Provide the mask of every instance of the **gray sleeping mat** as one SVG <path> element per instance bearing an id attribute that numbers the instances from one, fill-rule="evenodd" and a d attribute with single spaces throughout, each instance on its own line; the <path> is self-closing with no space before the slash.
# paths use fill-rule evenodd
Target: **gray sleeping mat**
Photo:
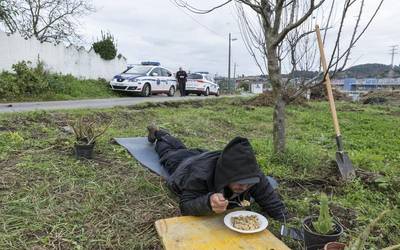
<path id="1" fill-rule="evenodd" d="M 154 148 L 155 144 L 148 143 L 147 137 L 137 137 L 135 138 L 115 138 L 116 142 L 128 150 L 131 155 L 140 162 L 140 164 L 147 168 L 153 172 L 167 179 L 169 176 L 168 172 L 164 168 L 159 162 L 159 157 Z"/>

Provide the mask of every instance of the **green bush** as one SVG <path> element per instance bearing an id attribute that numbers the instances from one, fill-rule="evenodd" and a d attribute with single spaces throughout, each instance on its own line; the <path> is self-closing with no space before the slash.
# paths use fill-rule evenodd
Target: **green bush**
<path id="1" fill-rule="evenodd" d="M 16 80 L 16 76 L 15 75 L 8 72 L 4 72 L 0 74 L 0 98 L 8 97 L 13 98 L 17 96 L 19 96 L 20 92 L 19 87 L 15 84 Z"/>
<path id="2" fill-rule="evenodd" d="M 103 79 L 95 80 L 82 80 L 70 75 L 65 75 L 50 73 L 46 71 L 42 62 L 39 62 L 36 67 L 32 67 L 30 62 L 22 61 L 12 66 L 15 73 L 7 72 L 5 71 L 0 74 L 0 100 L 7 101 L 62 100 L 84 98 L 110 97 L 115 95 L 109 88 L 107 81 Z"/>
<path id="3" fill-rule="evenodd" d="M 101 35 L 102 35 L 102 39 L 101 40 L 96 42 L 92 45 L 95 52 L 99 54 L 103 59 L 107 60 L 111 60 L 115 58 L 117 54 L 117 46 L 114 37 L 110 33 L 106 33 L 106 34 L 102 32 Z"/>
<path id="4" fill-rule="evenodd" d="M 0 98 L 17 97 L 21 95 L 30 96 L 34 96 L 47 91 L 49 86 L 46 77 L 48 73 L 44 70 L 44 66 L 42 62 L 39 62 L 37 66 L 34 68 L 31 67 L 31 62 L 23 61 L 13 65 L 12 68 L 15 72 L 14 74 L 7 72 L 2 72 L 0 75 Z"/>
<path id="5" fill-rule="evenodd" d="M 28 95 L 36 95 L 44 92 L 48 90 L 49 85 L 46 77 L 48 73 L 44 70 L 44 63 L 39 61 L 36 67 L 34 68 L 31 67 L 31 62 L 23 61 L 13 65 L 12 67 L 15 72 L 17 76 L 16 83 L 20 93 L 24 93 Z"/>

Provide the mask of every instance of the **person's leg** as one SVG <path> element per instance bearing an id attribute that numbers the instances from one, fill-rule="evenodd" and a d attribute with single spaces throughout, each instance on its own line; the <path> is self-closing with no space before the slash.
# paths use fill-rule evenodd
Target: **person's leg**
<path id="1" fill-rule="evenodd" d="M 166 153 L 171 153 L 169 152 L 174 151 L 182 149 L 187 149 L 185 145 L 177 138 L 167 133 L 167 132 L 163 130 L 159 130 L 155 132 L 156 142 L 155 149 L 161 159 Z"/>
<path id="2" fill-rule="evenodd" d="M 184 82 L 182 83 L 183 87 L 183 96 L 186 96 L 186 82 Z"/>
<path id="3" fill-rule="evenodd" d="M 184 96 L 184 89 L 183 82 L 179 82 L 180 90 L 180 95 L 183 96 Z"/>
<path id="4" fill-rule="evenodd" d="M 158 130 L 156 133 L 157 142 L 156 143 L 155 149 L 158 154 L 160 158 L 160 162 L 168 172 L 170 175 L 174 172 L 181 162 L 188 158 L 201 153 L 200 151 L 196 150 L 191 150 L 187 149 L 185 145 L 177 138 L 173 136 L 162 130 Z"/>

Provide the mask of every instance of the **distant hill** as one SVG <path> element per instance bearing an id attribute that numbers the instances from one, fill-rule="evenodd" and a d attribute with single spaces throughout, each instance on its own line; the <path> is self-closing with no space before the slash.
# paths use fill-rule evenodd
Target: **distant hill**
<path id="1" fill-rule="evenodd" d="M 400 67 L 397 66 L 396 65 L 392 71 L 390 65 L 380 64 L 360 64 L 362 65 L 357 65 L 349 68 L 337 74 L 337 78 L 373 78 L 394 77 L 400 77 Z"/>
<path id="2" fill-rule="evenodd" d="M 365 78 L 380 78 L 391 77 L 396 78 L 400 77 L 400 66 L 395 66 L 393 70 L 392 70 L 390 65 L 380 64 L 362 64 L 360 65 L 356 65 L 336 74 L 335 78 L 339 79 L 348 78 L 356 78 L 360 79 Z M 284 75 L 284 77 L 291 77 L 289 78 L 298 77 L 311 78 L 317 75 L 319 72 L 307 71 L 297 71 L 292 74 L 288 75 Z"/>
<path id="3" fill-rule="evenodd" d="M 361 79 L 366 78 L 400 78 L 400 66 L 394 66 L 394 69 L 392 70 L 390 65 L 380 64 L 362 64 L 360 65 L 353 66 L 343 71 L 336 74 L 334 79 L 353 78 Z M 318 71 L 296 71 L 290 74 L 282 74 L 282 78 L 303 78 L 310 79 L 318 75 Z M 269 79 L 268 75 L 265 76 L 261 75 L 252 77 L 256 77 Z"/>

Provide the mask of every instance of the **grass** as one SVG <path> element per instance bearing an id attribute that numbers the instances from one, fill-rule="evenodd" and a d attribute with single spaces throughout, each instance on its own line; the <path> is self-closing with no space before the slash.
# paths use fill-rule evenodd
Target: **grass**
<path id="1" fill-rule="evenodd" d="M 65 76 L 54 76 L 55 79 L 51 79 L 54 83 L 50 82 L 51 88 L 38 94 L 26 94 L 15 96 L 7 95 L 9 96 L 2 96 L 0 99 L 0 103 L 15 102 L 45 101 L 71 100 L 88 99 L 93 99 L 108 98 L 124 96 L 119 93 L 113 92 L 110 88 L 107 81 L 101 79 L 97 80 L 90 80 L 78 79 L 72 76 L 69 75 Z"/>
<path id="2" fill-rule="evenodd" d="M 52 73 L 46 71 L 43 62 L 39 62 L 34 68 L 30 62 L 22 61 L 12 66 L 14 72 L 8 72 L 6 71 L 0 72 L 0 102 L 42 101 L 63 100 L 85 99 L 92 98 L 103 98 L 116 97 L 120 95 L 111 90 L 106 80 L 102 79 L 92 80 L 94 79 L 79 79 L 71 75 L 64 75 Z"/>
<path id="3" fill-rule="evenodd" d="M 308 106 L 289 106 L 287 114 L 288 123 L 287 154 L 283 157 L 273 157 L 272 152 L 272 109 L 268 107 L 249 107 L 240 100 L 222 99 L 216 101 L 156 104 L 145 104 L 133 107 L 98 110 L 85 110 L 61 112 L 36 112 L 0 115 L 0 249 L 160 249 L 160 244 L 153 225 L 155 220 L 180 215 L 176 197 L 169 192 L 161 179 L 145 170 L 122 148 L 109 140 L 114 137 L 143 136 L 145 126 L 153 120 L 182 139 L 188 146 L 219 150 L 234 136 L 244 136 L 250 139 L 261 167 L 265 173 L 273 176 L 280 181 L 279 190 L 293 218 L 290 223 L 298 226 L 302 217 L 316 212 L 320 192 L 324 191 L 332 197 L 331 210 L 346 228 L 343 240 L 347 241 L 357 236 L 367 224 L 383 210 L 400 203 L 400 166 L 399 107 L 381 106 L 367 106 L 345 103 L 337 104 L 346 149 L 358 170 L 358 177 L 354 182 L 346 184 L 338 182 L 336 170 L 332 161 L 336 150 L 329 111 L 327 103 L 313 103 Z M 89 113 L 106 122 L 112 119 L 113 123 L 109 131 L 96 144 L 96 157 L 92 160 L 76 160 L 72 154 L 73 137 L 62 129 L 68 121 Z M 400 213 L 398 210 L 383 219 L 369 237 L 367 249 L 377 249 L 400 242 Z M 284 239 L 287 244 L 295 249 L 301 248 L 299 243 Z M 276 234 L 280 223 L 272 221 L 270 229 Z"/>

